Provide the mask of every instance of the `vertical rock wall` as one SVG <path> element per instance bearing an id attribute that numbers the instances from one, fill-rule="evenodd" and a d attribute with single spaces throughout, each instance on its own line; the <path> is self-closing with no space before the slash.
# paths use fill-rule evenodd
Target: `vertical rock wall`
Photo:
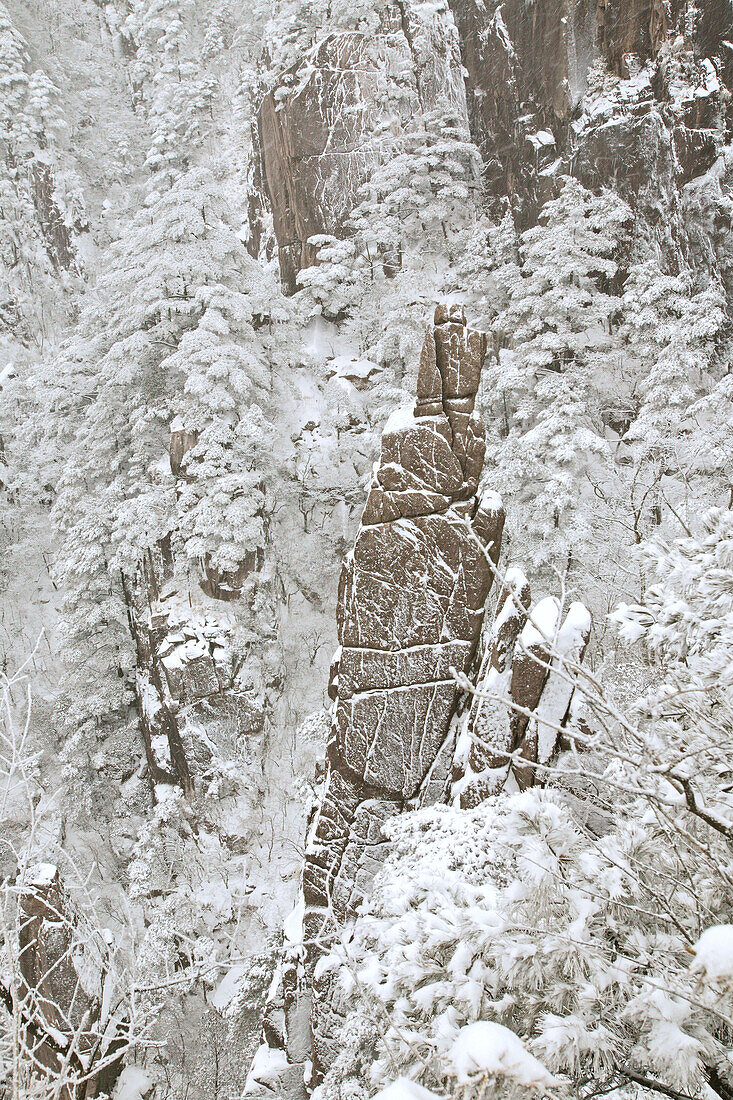
<path id="1" fill-rule="evenodd" d="M 293 939 L 298 965 L 287 966 L 284 976 L 284 1041 L 291 1061 L 312 1058 L 316 1077 L 328 1062 L 338 1022 L 338 1000 L 326 981 L 314 976 L 315 966 L 337 927 L 362 899 L 385 851 L 382 822 L 404 809 L 445 798 L 450 784 L 456 709 L 460 693 L 452 670 L 464 673 L 472 667 L 500 545 L 504 516 L 496 494 L 477 495 L 484 454 L 483 426 L 473 410 L 486 348 L 485 335 L 468 330 L 461 308 L 439 306 L 421 349 L 416 405 L 396 411 L 387 423 L 355 546 L 343 566 L 338 599 L 338 648 L 332 668 L 330 693 L 335 705 L 322 802 L 310 830 L 302 882 L 302 929 Z"/>
<path id="2" fill-rule="evenodd" d="M 115 976 L 111 971 L 107 942 L 101 931 L 93 928 L 73 904 L 56 866 L 44 863 L 29 870 L 18 893 L 18 983 L 13 987 L 0 982 L 0 997 L 18 1024 L 27 1059 L 32 1051 L 32 1071 L 45 1095 L 53 1084 L 60 1100 L 80 1100 L 103 1093 L 110 1094 L 122 1069 L 126 1032 L 129 1022 L 116 1000 L 118 993 Z"/>
<path id="3" fill-rule="evenodd" d="M 531 224 L 563 174 L 574 174 L 591 188 L 612 184 L 653 223 L 661 200 L 671 221 L 672 191 L 709 169 L 721 151 L 723 136 L 729 132 L 733 51 L 726 45 L 733 33 L 733 14 L 726 0 L 702 0 L 693 6 L 680 0 L 510 0 L 452 0 L 428 21 L 424 5 L 411 1 L 400 5 L 379 35 L 369 37 L 356 31 L 329 35 L 281 79 L 263 103 L 260 115 L 261 174 L 272 210 L 284 285 L 294 292 L 299 269 L 315 262 L 317 250 L 308 240 L 318 234 L 348 235 L 348 218 L 359 201 L 359 191 L 379 158 L 384 135 L 403 133 L 417 116 L 447 108 L 463 119 L 483 158 L 487 199 L 497 215 L 510 202 L 521 228 Z M 607 88 L 598 88 L 599 65 L 605 68 Z"/>
<path id="4" fill-rule="evenodd" d="M 464 83 L 457 35 L 450 14 L 444 7 L 394 4 L 384 16 L 380 33 L 368 36 L 355 30 L 329 34 L 297 64 L 282 74 L 273 90 L 264 98 L 259 114 L 260 175 L 271 207 L 283 286 L 291 293 L 297 289 L 297 273 L 316 261 L 317 250 L 310 238 L 322 235 L 344 236 L 350 214 L 359 201 L 359 190 L 396 136 L 411 128 L 423 112 L 445 110 L 464 121 L 468 130 Z"/>

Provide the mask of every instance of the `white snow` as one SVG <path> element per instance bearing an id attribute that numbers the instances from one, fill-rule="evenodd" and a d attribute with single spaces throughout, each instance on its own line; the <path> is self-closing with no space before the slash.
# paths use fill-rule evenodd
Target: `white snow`
<path id="1" fill-rule="evenodd" d="M 143 714 L 148 722 L 152 723 L 156 715 L 162 706 L 160 698 L 157 692 L 151 682 L 147 674 L 139 673 L 137 675 L 139 700 Z"/>
<path id="2" fill-rule="evenodd" d="M 380 372 L 384 369 L 377 363 L 368 359 L 354 359 L 345 355 L 335 356 L 329 365 L 337 377 L 346 379 L 350 381 L 365 381 L 375 374 Z"/>
<path id="3" fill-rule="evenodd" d="M 133 1065 L 125 1067 L 119 1077 L 113 1093 L 113 1100 L 141 1100 L 152 1088 L 154 1083 L 153 1079 L 139 1067 Z"/>
<path id="4" fill-rule="evenodd" d="M 215 988 L 209 999 L 212 1006 L 220 1012 L 225 1010 L 238 993 L 241 981 L 247 972 L 247 966 L 243 964 L 236 964 L 229 969 Z"/>
<path id="5" fill-rule="evenodd" d="M 303 941 L 303 921 L 305 913 L 305 902 L 302 894 L 293 909 L 284 922 L 283 929 L 285 945 L 291 947 L 300 945 Z"/>
<path id="6" fill-rule="evenodd" d="M 6 364 L 6 366 L 0 369 L 0 390 L 3 386 L 3 385 L 15 375 L 14 363 L 11 362 Z"/>
<path id="7" fill-rule="evenodd" d="M 523 1043 L 514 1032 L 500 1024 L 488 1021 L 478 1021 L 461 1029 L 449 1052 L 449 1058 L 459 1082 L 467 1085 L 475 1074 L 493 1074 L 511 1078 L 520 1085 L 548 1088 L 559 1083 L 538 1060 L 527 1051 Z"/>
<path id="8" fill-rule="evenodd" d="M 29 885 L 36 887 L 41 887 L 50 886 L 54 881 L 58 872 L 55 864 L 43 862 L 34 866 L 29 872 Z"/>
<path id="9" fill-rule="evenodd" d="M 582 603 L 572 602 L 562 625 L 554 638 L 552 663 L 536 714 L 532 721 L 536 724 L 539 762 L 545 763 L 551 758 L 557 742 L 558 729 L 566 715 L 575 689 L 574 677 L 565 665 L 565 661 L 578 662 L 591 629 L 591 615 Z M 553 636 L 551 631 L 549 636 L 552 641 Z"/>
<path id="10" fill-rule="evenodd" d="M 318 316 L 313 318 L 306 328 L 303 337 L 302 352 L 310 357 L 319 358 L 333 357 L 338 344 L 337 330 L 335 325 Z"/>
<path id="11" fill-rule="evenodd" d="M 480 507 L 487 512 L 492 513 L 497 513 L 503 509 L 503 502 L 501 496 L 495 491 L 491 489 L 486 489 L 481 492 L 480 501 Z"/>
<path id="12" fill-rule="evenodd" d="M 527 582 L 526 576 L 522 570 L 516 567 L 511 567 L 505 571 L 504 586 L 509 589 L 509 593 L 494 621 L 492 632 L 492 638 L 496 638 L 504 624 L 518 612 L 519 596 Z"/>
<path id="13" fill-rule="evenodd" d="M 289 1063 L 284 1051 L 271 1048 L 266 1042 L 261 1044 L 256 1053 L 250 1069 L 244 1091 L 244 1095 L 250 1095 L 259 1091 L 259 1085 L 271 1085 L 276 1083 L 279 1076 L 287 1067 Z"/>
<path id="14" fill-rule="evenodd" d="M 402 1076 L 377 1094 L 372 1100 L 438 1100 L 437 1094 L 433 1093 L 422 1086 Z"/>
<path id="15" fill-rule="evenodd" d="M 170 747 L 168 739 L 166 734 L 161 733 L 152 736 L 150 740 L 151 748 L 152 753 L 157 765 L 163 769 L 169 769 L 171 766 Z"/>
<path id="16" fill-rule="evenodd" d="M 527 621 L 520 637 L 520 644 L 525 650 L 537 645 L 546 645 L 554 640 L 560 609 L 560 602 L 556 597 L 551 596 L 541 599 L 531 610 Z"/>
<path id="17" fill-rule="evenodd" d="M 554 136 L 548 131 L 541 130 L 533 134 L 526 135 L 528 139 L 536 150 L 538 150 L 543 147 L 553 146 L 556 144 Z"/>
<path id="18" fill-rule="evenodd" d="M 386 422 L 383 431 L 385 435 L 389 433 L 395 433 L 407 429 L 415 427 L 414 405 L 403 405 L 395 409 L 391 414 Z"/>
<path id="19" fill-rule="evenodd" d="M 561 173 L 564 163 L 562 158 L 557 158 L 546 167 L 539 172 L 539 175 L 543 177 L 552 177 Z"/>
<path id="20" fill-rule="evenodd" d="M 561 654 L 567 655 L 582 646 L 591 628 L 592 622 L 590 613 L 583 603 L 575 601 L 570 604 L 567 615 L 557 635 L 556 647 Z"/>
<path id="21" fill-rule="evenodd" d="M 733 982 L 733 924 L 711 926 L 704 931 L 694 947 L 695 959 L 692 965 L 692 970 L 701 972 L 703 976 L 713 981 Z"/>

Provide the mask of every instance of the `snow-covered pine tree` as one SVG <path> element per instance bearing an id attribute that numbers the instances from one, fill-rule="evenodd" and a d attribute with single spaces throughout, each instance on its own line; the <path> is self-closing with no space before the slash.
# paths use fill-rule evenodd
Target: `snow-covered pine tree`
<path id="1" fill-rule="evenodd" d="M 373 156 L 375 165 L 359 194 L 360 201 L 349 218 L 346 241 L 330 237 L 313 242 L 320 245 L 317 266 L 301 272 L 299 282 L 329 315 L 333 316 L 355 306 L 374 284 L 384 288 L 400 271 L 418 267 L 422 274 L 439 277 L 446 251 L 452 257 L 457 250 L 461 231 L 475 220 L 480 177 L 479 154 L 459 119 L 445 111 L 437 111 L 418 118 L 396 135 L 390 129 L 369 139 L 373 147 L 364 154 Z"/>
<path id="2" fill-rule="evenodd" d="M 387 276 L 393 275 L 404 265 L 427 260 L 431 253 L 450 252 L 451 241 L 455 242 L 457 231 L 471 222 L 480 176 L 480 162 L 477 148 L 471 141 L 460 119 L 444 111 L 437 111 L 423 116 L 397 136 L 387 132 L 379 144 L 378 163 L 362 190 L 362 200 L 351 217 L 359 254 L 366 258 L 372 273 L 381 268 Z"/>
<path id="3" fill-rule="evenodd" d="M 111 710 L 119 709 L 132 660 L 120 577 L 134 576 L 141 559 L 170 538 L 200 578 L 207 565 L 230 572 L 263 546 L 264 498 L 261 484 L 267 480 L 269 428 L 257 402 L 265 399 L 280 359 L 270 322 L 277 316 L 278 295 L 246 252 L 228 218 L 213 177 L 204 170 L 188 170 L 166 193 L 151 199 L 112 250 L 109 267 L 89 299 L 75 337 L 48 371 L 47 384 L 63 396 L 62 454 L 65 462 L 54 513 L 64 541 L 58 567 L 67 591 L 68 656 L 75 676 L 84 676 L 88 690 L 74 696 L 84 715 L 74 713 L 75 728 L 97 728 Z M 183 458 L 183 477 L 176 486 L 168 455 L 171 432 L 180 426 L 196 441 Z M 104 636 L 104 646 L 93 636 L 96 623 Z"/>
<path id="4" fill-rule="evenodd" d="M 552 559 L 557 567 L 584 553 L 592 539 L 592 520 L 586 498 L 593 492 L 585 474 L 609 458 L 598 400 L 597 371 L 608 366 L 615 339 L 612 329 L 621 302 L 614 290 L 620 250 L 631 221 L 631 209 L 610 191 L 594 195 L 573 178 L 567 178 L 558 197 L 545 204 L 538 224 L 522 234 L 519 271 L 509 262 L 504 271 L 509 301 L 495 323 L 503 347 L 486 380 L 495 398 L 494 419 L 504 437 L 490 443 L 489 457 L 495 465 L 494 482 L 514 512 L 516 527 L 521 533 L 522 549 L 538 566 Z"/>
<path id="5" fill-rule="evenodd" d="M 207 123 L 216 86 L 215 78 L 203 71 L 190 31 L 190 25 L 195 13 L 193 0 L 135 0 L 123 25 L 122 31 L 137 46 L 130 67 L 131 82 L 146 106 L 152 137 L 145 164 L 159 182 L 170 181 L 191 163 L 192 153 L 199 142 Z"/>
<path id="6" fill-rule="evenodd" d="M 58 293 L 54 275 L 58 268 L 71 266 L 72 248 L 70 235 L 54 195 L 54 146 L 66 127 L 58 102 L 58 89 L 42 70 L 30 71 L 30 59 L 25 41 L 16 28 L 5 5 L 0 3 L 0 139 L 3 145 L 0 160 L 0 329 L 25 344 L 42 342 Z"/>
<path id="7" fill-rule="evenodd" d="M 624 287 L 622 302 L 623 322 L 619 330 L 630 366 L 627 400 L 629 425 L 624 438 L 632 453 L 635 479 L 643 493 L 650 489 L 650 502 L 657 510 L 657 522 L 661 522 L 661 504 L 666 497 L 673 508 L 688 497 L 690 477 L 712 465 L 720 467 L 721 453 L 715 460 L 713 437 L 730 419 L 722 388 L 717 390 L 721 405 L 716 415 L 712 394 L 723 375 L 720 352 L 726 314 L 723 290 L 713 279 L 701 287 L 696 285 L 693 273 L 686 269 L 674 275 L 664 274 L 652 260 L 632 267 Z M 702 491 L 714 493 L 716 486 L 709 484 Z"/>

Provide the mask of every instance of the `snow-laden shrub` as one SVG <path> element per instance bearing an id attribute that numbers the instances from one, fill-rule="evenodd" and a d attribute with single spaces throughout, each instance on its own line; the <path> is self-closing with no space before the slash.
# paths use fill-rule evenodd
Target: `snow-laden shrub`
<path id="1" fill-rule="evenodd" d="M 566 1082 L 651 1083 L 690 1094 L 733 1076 L 733 1022 L 733 810 L 730 793 L 733 768 L 733 569 L 731 513 L 719 510 L 704 517 L 702 534 L 645 548 L 657 576 L 643 603 L 618 612 L 628 635 L 646 646 L 648 660 L 660 659 L 653 688 L 633 704 L 615 702 L 589 671 L 578 667 L 587 713 L 548 787 L 492 797 L 472 811 L 438 805 L 391 821 L 392 852 L 361 914 L 320 969 L 333 971 L 347 1017 L 339 1058 L 322 1086 L 323 1100 L 337 1094 L 345 1078 L 365 1098 L 402 1075 L 449 1096 L 459 1085 L 478 1097 L 490 1076 L 499 1091 L 519 1085 L 492 1070 L 463 1081 L 452 1053 L 463 1029 L 481 1020 L 508 1027 L 549 1072 Z M 603 814 L 578 813 L 590 789 Z M 372 1021 L 371 1035 L 358 1030 L 357 1020 Z M 349 1036 L 357 1035 L 362 1049 L 348 1051 Z"/>
<path id="2" fill-rule="evenodd" d="M 704 1066 L 726 1056 L 722 1017 L 730 1014 L 730 996 L 714 981 L 701 987 L 688 952 L 699 936 L 699 907 L 723 921 L 732 909 L 719 884 L 704 876 L 685 878 L 678 854 L 666 843 L 651 811 L 629 819 L 601 839 L 583 832 L 556 792 L 535 790 L 491 799 L 470 812 L 440 806 L 396 819 L 391 826 L 393 853 L 373 892 L 368 910 L 334 953 L 329 964 L 340 968 L 340 983 L 357 1015 L 364 1010 L 382 1025 L 366 1077 L 376 1085 L 394 1077 L 394 1064 L 443 1092 L 454 1075 L 446 1058 L 462 1027 L 477 1020 L 492 1020 L 512 1029 L 549 1070 L 574 1078 L 610 1076 L 629 1063 L 681 1090 L 694 1089 L 704 1078 Z"/>

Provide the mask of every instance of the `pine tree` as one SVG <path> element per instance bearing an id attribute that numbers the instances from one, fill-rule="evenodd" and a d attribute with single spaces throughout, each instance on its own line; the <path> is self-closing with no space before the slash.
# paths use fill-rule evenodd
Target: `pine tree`
<path id="1" fill-rule="evenodd" d="M 637 406 L 627 437 L 633 442 L 635 462 L 648 468 L 652 477 L 665 472 L 677 476 L 690 469 L 707 445 L 706 437 L 692 411 L 695 403 L 710 392 L 720 374 L 718 350 L 725 320 L 725 300 L 721 289 L 714 281 L 702 288 L 696 288 L 692 272 L 684 270 L 676 275 L 664 275 L 653 261 L 631 268 L 624 288 L 622 337 L 635 364 L 635 397 Z"/>
<path id="2" fill-rule="evenodd" d="M 372 270 L 382 268 L 386 274 L 394 274 L 406 263 L 424 261 L 430 252 L 450 253 L 458 231 L 472 220 L 480 175 L 480 163 L 477 149 L 465 132 L 461 120 L 442 110 L 423 115 L 397 138 L 389 133 L 377 141 L 377 163 L 361 193 L 361 201 L 351 217 L 358 253 L 366 258 Z"/>
<path id="3" fill-rule="evenodd" d="M 135 41 L 137 47 L 131 70 L 133 85 L 140 90 L 147 108 L 153 138 L 146 159 L 146 167 L 161 181 L 169 182 L 191 163 L 191 154 L 203 135 L 217 82 L 202 71 L 199 58 L 194 55 L 189 29 L 194 7 L 192 0 L 136 0 L 123 25 L 123 32 Z"/>
<path id="4" fill-rule="evenodd" d="M 53 269 L 59 266 L 59 244 L 67 261 L 70 248 L 69 236 L 54 196 L 46 193 L 53 190 L 54 146 L 66 128 L 58 103 L 58 89 L 42 70 L 28 72 L 30 59 L 25 41 L 15 27 L 5 6 L 0 3 L 0 141 L 3 147 L 0 162 L 0 327 L 26 343 L 42 341 L 48 314 L 58 294 Z"/>
<path id="5" fill-rule="evenodd" d="M 231 570 L 262 546 L 265 499 L 261 487 L 271 460 L 270 431 L 256 400 L 266 397 L 279 357 L 275 340 L 262 328 L 276 316 L 272 303 L 278 299 L 230 226 L 213 178 L 203 170 L 189 170 L 169 191 L 149 202 L 111 252 L 109 267 L 90 297 L 75 337 L 47 374 L 48 385 L 64 395 L 63 433 L 73 424 L 73 438 L 58 440 L 66 459 L 54 511 L 64 538 L 59 570 L 69 591 L 67 614 L 71 663 L 81 672 L 90 658 L 96 667 L 86 673 L 102 694 L 112 682 L 122 689 L 130 661 L 121 576 L 134 576 L 141 559 L 168 537 L 183 548 L 199 575 L 206 562 Z M 177 422 L 197 440 L 184 459 L 182 477 L 174 481 L 168 457 L 170 432 Z M 106 644 L 117 650 L 110 658 L 90 645 L 89 620 L 104 621 Z M 81 702 L 96 723 L 105 716 L 109 701 L 95 691 Z"/>
<path id="6" fill-rule="evenodd" d="M 553 559 L 557 565 L 587 548 L 592 536 L 592 521 L 586 497 L 591 488 L 583 476 L 597 463 L 606 464 L 609 456 L 600 414 L 597 372 L 607 368 L 615 339 L 612 329 L 621 299 L 610 291 L 618 271 L 617 255 L 631 219 L 630 208 L 609 191 L 595 196 L 574 179 L 567 179 L 558 198 L 545 204 L 538 225 L 522 233 L 519 270 L 508 263 L 503 272 L 509 300 L 495 324 L 504 347 L 488 375 L 487 384 L 493 388 L 496 419 L 508 435 L 490 446 L 490 457 L 497 464 L 496 486 L 515 507 L 526 550 L 537 564 Z"/>

